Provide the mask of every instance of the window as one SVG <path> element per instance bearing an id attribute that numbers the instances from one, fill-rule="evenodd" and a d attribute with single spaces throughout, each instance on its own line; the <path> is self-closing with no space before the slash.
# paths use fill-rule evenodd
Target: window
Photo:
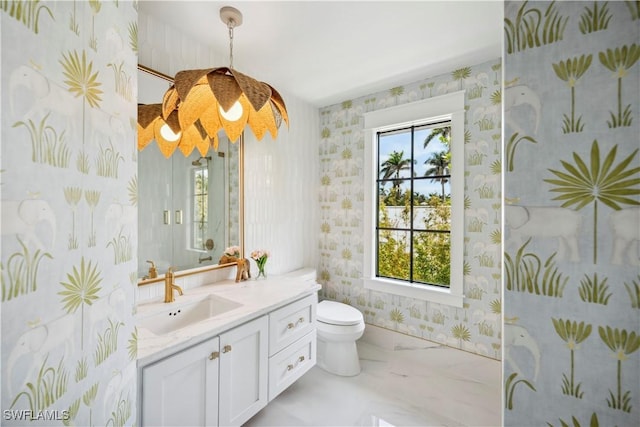
<path id="1" fill-rule="evenodd" d="M 464 91 L 365 114 L 365 156 L 368 166 L 365 175 L 365 203 L 369 209 L 365 221 L 365 288 L 462 307 L 463 297 L 463 253 L 464 149 L 463 145 L 464 125 Z"/>
<path id="2" fill-rule="evenodd" d="M 208 230 L 208 167 L 204 166 L 192 169 L 193 208 L 192 210 L 193 214 L 192 222 L 193 226 L 192 243 L 192 248 L 198 250 L 206 250 L 205 243 Z"/>
<path id="3" fill-rule="evenodd" d="M 451 194 L 450 187 L 450 120 L 394 130 L 377 132 L 377 179 L 376 192 L 377 196 L 376 245 L 377 251 L 376 276 L 444 287 L 449 287 L 450 273 Z"/>

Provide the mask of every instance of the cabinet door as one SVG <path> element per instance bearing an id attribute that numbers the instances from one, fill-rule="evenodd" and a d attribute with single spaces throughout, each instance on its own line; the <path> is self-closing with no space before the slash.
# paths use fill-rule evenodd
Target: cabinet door
<path id="1" fill-rule="evenodd" d="M 178 353 L 144 368 L 142 372 L 142 417 L 141 422 L 143 426 L 218 426 L 218 399 L 219 339 L 217 337 Z"/>
<path id="2" fill-rule="evenodd" d="M 233 329 L 220 336 L 220 353 L 219 424 L 223 426 L 240 426 L 255 414 L 267 404 L 268 358 L 268 316 L 264 316 Z"/>

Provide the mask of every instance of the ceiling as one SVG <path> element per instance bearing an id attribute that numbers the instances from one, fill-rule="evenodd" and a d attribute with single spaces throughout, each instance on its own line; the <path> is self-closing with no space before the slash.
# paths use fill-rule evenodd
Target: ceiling
<path id="1" fill-rule="evenodd" d="M 229 35 L 225 24 L 220 20 L 219 11 L 222 6 L 235 6 L 243 15 L 243 24 L 234 30 L 234 68 L 257 79 L 268 83 L 284 95 L 291 94 L 317 107 L 326 106 L 452 71 L 460 67 L 473 65 L 502 56 L 503 2 L 494 0 L 458 1 L 253 1 L 192 1 L 140 0 L 139 15 L 148 15 L 172 26 L 227 58 L 229 54 Z M 229 66 L 228 60 L 210 67 Z"/>

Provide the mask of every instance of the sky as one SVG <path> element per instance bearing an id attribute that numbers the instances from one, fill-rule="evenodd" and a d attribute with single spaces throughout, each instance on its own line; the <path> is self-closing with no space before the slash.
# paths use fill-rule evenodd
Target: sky
<path id="1" fill-rule="evenodd" d="M 447 147 L 440 141 L 439 137 L 433 138 L 425 150 L 422 143 L 433 129 L 417 129 L 414 135 L 416 142 L 414 155 L 417 163 L 414 166 L 415 176 L 423 176 L 428 168 L 424 163 L 433 153 L 447 150 Z M 404 152 L 404 158 L 409 158 L 411 151 L 411 141 L 410 130 L 406 132 L 382 135 L 380 139 L 380 164 L 384 163 L 393 151 Z M 426 195 L 433 193 L 441 194 L 442 190 L 440 182 L 428 180 L 419 180 L 414 183 L 414 191 Z M 401 173 L 400 177 L 409 177 L 410 173 L 408 170 Z M 450 186 L 448 182 L 445 185 L 445 193 L 450 194 Z M 408 184 L 401 186 L 408 189 Z"/>

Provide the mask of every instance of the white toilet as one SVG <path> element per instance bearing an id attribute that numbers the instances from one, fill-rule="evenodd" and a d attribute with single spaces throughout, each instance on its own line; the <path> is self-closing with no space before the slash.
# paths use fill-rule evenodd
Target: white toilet
<path id="1" fill-rule="evenodd" d="M 324 300 L 317 305 L 317 364 L 326 371 L 339 376 L 354 376 L 360 374 L 360 365 L 355 341 L 363 335 L 365 325 L 362 313 L 353 307 L 342 303 Z"/>

